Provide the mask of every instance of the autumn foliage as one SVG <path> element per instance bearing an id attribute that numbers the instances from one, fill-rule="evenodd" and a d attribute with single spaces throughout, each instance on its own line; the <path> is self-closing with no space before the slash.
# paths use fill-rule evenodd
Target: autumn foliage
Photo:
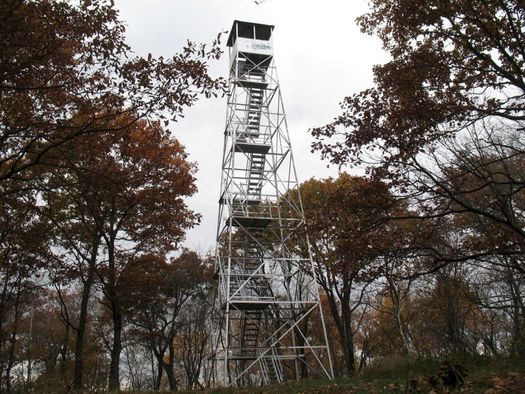
<path id="1" fill-rule="evenodd" d="M 388 364 L 393 354 L 405 354 L 409 357 L 430 358 L 477 356 L 488 357 L 523 357 L 524 319 L 523 288 L 523 178 L 521 170 L 525 153 L 523 128 L 525 84 L 523 40 L 525 32 L 525 9 L 521 1 L 405 1 L 373 0 L 367 13 L 356 20 L 363 32 L 380 38 L 391 60 L 374 67 L 374 83 L 372 87 L 344 98 L 340 113 L 330 124 L 310 130 L 315 139 L 313 148 L 339 167 L 365 168 L 370 185 L 383 181 L 395 204 L 382 203 L 384 220 L 376 230 L 384 243 L 371 262 L 365 263 L 367 293 L 362 295 L 363 283 L 352 283 L 357 295 L 347 303 L 353 307 L 352 329 L 355 350 L 361 355 L 359 364 L 353 363 L 351 372 L 374 363 Z M 347 209 L 345 215 L 366 216 L 365 224 L 376 223 L 377 207 L 357 212 Z M 363 234 L 365 244 L 354 246 L 360 254 L 364 245 L 373 251 L 374 233 Z M 330 230 L 337 228 L 343 215 L 337 215 L 338 221 L 330 220 Z M 337 250 L 338 233 L 327 250 Z M 313 207 L 327 210 L 322 197 Z M 333 314 L 343 312 L 345 303 L 339 302 Z M 318 189 L 324 190 L 334 182 L 329 180 Z M 344 243 L 352 238 L 351 232 L 342 237 Z M 376 192 L 367 196 L 369 201 L 376 201 Z M 312 232 L 314 251 L 317 233 Z M 356 222 L 354 229 L 364 228 Z"/>
<path id="2" fill-rule="evenodd" d="M 136 261 L 149 261 L 152 269 L 172 270 L 167 255 L 177 252 L 187 230 L 199 222 L 199 215 L 187 207 L 185 198 L 194 194 L 196 165 L 188 160 L 184 147 L 174 138 L 167 127 L 201 96 L 220 95 L 224 85 L 222 79 L 213 79 L 207 74 L 208 62 L 221 55 L 218 39 L 210 46 L 189 43 L 171 58 L 134 56 L 125 41 L 125 30 L 112 1 L 89 1 L 79 2 L 36 0 L 7 0 L 0 5 L 2 51 L 0 55 L 0 227 L 1 285 L 0 320 L 0 391 L 50 385 L 90 390 L 106 386 L 110 390 L 118 390 L 121 380 L 123 351 L 130 341 L 131 304 L 137 304 L 141 293 L 135 291 L 129 274 L 140 275 Z M 178 276 L 161 274 L 166 287 L 198 288 L 198 281 L 181 284 Z M 49 327 L 41 327 L 44 310 L 50 314 Z M 47 344 L 35 333 L 40 331 L 50 339 Z M 193 261 L 198 267 L 202 260 L 195 254 Z M 150 349 L 154 346 L 144 339 L 143 344 Z M 162 294 L 154 291 L 152 295 L 158 298 Z"/>

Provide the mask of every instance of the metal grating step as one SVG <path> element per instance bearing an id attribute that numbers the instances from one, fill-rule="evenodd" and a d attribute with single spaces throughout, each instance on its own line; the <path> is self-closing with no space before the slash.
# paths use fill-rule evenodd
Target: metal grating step
<path id="1" fill-rule="evenodd" d="M 238 141 L 235 145 L 234 151 L 236 152 L 253 153 L 261 153 L 265 154 L 269 152 L 271 148 L 271 144 L 260 144 L 242 141 Z"/>

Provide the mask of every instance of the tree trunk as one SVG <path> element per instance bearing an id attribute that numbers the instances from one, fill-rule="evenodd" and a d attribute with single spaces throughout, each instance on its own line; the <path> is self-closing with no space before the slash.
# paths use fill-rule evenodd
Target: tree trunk
<path id="1" fill-rule="evenodd" d="M 164 364 L 163 361 L 163 356 L 161 355 L 156 355 L 157 361 L 157 373 L 154 386 L 154 390 L 159 391 L 160 389 L 162 376 Z"/>
<path id="2" fill-rule="evenodd" d="M 300 379 L 307 378 L 309 370 L 308 369 L 308 365 L 306 362 L 306 356 L 304 347 L 305 345 L 305 339 L 302 335 L 307 335 L 308 327 L 308 316 L 300 323 L 299 329 L 294 329 L 294 334 L 295 346 L 298 346 L 298 349 L 296 350 L 297 364 L 299 364 L 295 367 L 299 369 L 296 372 Z"/>
<path id="3" fill-rule="evenodd" d="M 7 367 L 5 375 L 6 385 L 7 391 L 9 392 L 11 388 L 11 371 L 15 363 L 15 350 L 17 339 L 18 329 L 18 325 L 20 314 L 20 292 L 21 294 L 20 278 L 17 284 L 17 288 L 14 309 L 14 319 L 13 326 L 10 338 L 9 356 L 8 357 Z"/>
<path id="4" fill-rule="evenodd" d="M 342 303 L 341 308 L 341 316 L 344 326 L 343 349 L 344 356 L 345 362 L 345 367 L 346 373 L 350 376 L 354 374 L 354 367 L 355 359 L 354 352 L 353 335 L 351 323 L 352 321 L 350 306 L 346 303 Z"/>
<path id="5" fill-rule="evenodd" d="M 343 353 L 345 356 L 344 336 L 344 332 L 343 323 L 342 323 L 338 308 L 337 301 L 332 289 L 325 285 L 321 284 L 326 294 L 331 315 L 334 321 L 339 335 L 339 339 L 343 348 Z M 341 374 L 341 368 L 336 372 Z M 346 366 L 346 356 L 344 360 Z M 331 353 L 335 355 L 335 352 Z"/>
<path id="6" fill-rule="evenodd" d="M 69 336 L 70 328 L 69 324 L 65 323 L 64 326 L 65 331 L 64 338 L 64 342 L 62 348 L 60 352 L 60 378 L 63 385 L 67 384 L 66 383 L 66 370 L 67 352 Z"/>
<path id="7" fill-rule="evenodd" d="M 523 333 L 523 327 L 525 319 L 524 316 L 525 310 L 523 307 L 522 294 L 520 290 L 520 285 L 515 280 L 514 274 L 511 270 L 506 278 L 507 286 L 509 287 L 512 305 L 511 306 L 511 315 L 513 324 L 512 335 L 512 350 L 515 356 L 521 358 L 525 355 L 525 339 Z"/>
<path id="8" fill-rule="evenodd" d="M 407 355 L 410 354 L 413 349 L 413 346 L 410 333 L 409 332 L 408 327 L 403 316 L 403 303 L 401 291 L 398 285 L 395 281 L 392 276 L 387 274 L 386 277 L 389 287 L 389 291 L 392 301 L 392 313 L 395 319 L 398 330 L 404 346 L 404 351 Z"/>
<path id="9" fill-rule="evenodd" d="M 174 375 L 174 363 L 175 353 L 173 343 L 175 336 L 174 327 L 170 333 L 168 346 L 169 352 L 168 363 L 164 363 L 164 366 L 168 380 L 170 391 L 177 391 L 177 382 Z"/>
<path id="10" fill-rule="evenodd" d="M 343 341 L 343 346 L 345 361 L 345 368 L 348 376 L 352 376 L 355 371 L 355 360 L 353 339 L 352 322 L 351 296 L 352 292 L 352 284 L 353 280 L 343 275 L 343 287 L 340 294 L 341 312 L 341 318 L 343 325 L 343 330 L 344 334 Z"/>
<path id="11" fill-rule="evenodd" d="M 108 391 L 119 391 L 119 376 L 120 356 L 122 348 L 122 342 L 121 338 L 123 321 L 118 298 L 115 296 L 112 302 L 113 318 L 113 337 L 111 353 L 110 367 L 108 383 Z"/>
<path id="12" fill-rule="evenodd" d="M 76 332 L 75 351 L 74 377 L 73 380 L 73 388 L 79 391 L 82 387 L 83 361 L 84 340 L 85 338 L 88 314 L 88 307 L 91 290 L 92 285 L 94 281 L 95 271 L 95 266 L 98 250 L 98 242 L 95 241 L 89 265 L 88 275 L 84 284 L 82 295 L 80 313 L 78 324 L 78 328 Z"/>
<path id="13" fill-rule="evenodd" d="M 122 314 L 119 294 L 117 292 L 116 271 L 114 249 L 115 236 L 113 235 L 110 239 L 108 245 L 108 263 L 109 273 L 108 288 L 106 293 L 111 304 L 113 324 L 113 338 L 111 352 L 110 368 L 108 382 L 108 391 L 119 391 L 119 376 L 120 356 L 122 348 L 122 337 L 123 318 Z"/>
<path id="14" fill-rule="evenodd" d="M 177 382 L 175 378 L 173 364 L 173 362 L 169 362 L 167 363 L 163 363 L 164 369 L 165 369 L 168 380 L 170 391 L 176 391 L 177 389 Z"/>
<path id="15" fill-rule="evenodd" d="M 151 349 L 150 354 L 151 373 L 152 379 L 151 384 L 155 389 L 155 385 L 156 381 L 154 380 L 153 380 L 155 376 L 155 371 L 154 356 L 153 349 L 152 351 Z"/>

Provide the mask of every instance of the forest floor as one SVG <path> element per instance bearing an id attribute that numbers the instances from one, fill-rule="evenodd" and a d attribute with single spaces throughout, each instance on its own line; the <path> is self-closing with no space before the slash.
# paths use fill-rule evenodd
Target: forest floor
<path id="1" fill-rule="evenodd" d="M 493 394 L 500 393 L 525 393 L 525 360 L 469 360 L 458 363 L 466 369 L 467 375 L 464 386 L 458 390 L 450 390 L 436 386 L 432 387 L 428 382 L 437 376 L 440 366 L 440 362 L 428 361 L 418 361 L 404 362 L 397 359 L 391 362 L 376 367 L 370 368 L 366 372 L 351 378 L 340 378 L 330 381 L 308 379 L 297 382 L 292 382 L 260 387 L 215 390 L 205 392 L 211 394 L 241 394 L 266 393 L 270 394 L 285 393 L 350 393 L 354 394 L 363 393 L 430 393 L 435 394 L 452 392 Z"/>

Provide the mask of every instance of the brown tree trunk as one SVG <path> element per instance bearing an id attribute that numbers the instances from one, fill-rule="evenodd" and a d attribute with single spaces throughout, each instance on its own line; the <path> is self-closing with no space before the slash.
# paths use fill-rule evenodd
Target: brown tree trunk
<path id="1" fill-rule="evenodd" d="M 161 355 L 157 355 L 156 353 L 157 365 L 157 375 L 155 380 L 154 389 L 154 390 L 159 391 L 160 389 L 162 376 L 164 365 L 163 360 L 163 356 Z"/>
<path id="2" fill-rule="evenodd" d="M 167 376 L 170 389 L 170 391 L 176 391 L 177 389 L 177 382 L 175 378 L 173 362 L 171 361 L 167 363 L 163 363 L 164 368 Z"/>
<path id="3" fill-rule="evenodd" d="M 120 303 L 117 296 L 115 295 L 112 301 L 113 323 L 113 337 L 111 353 L 109 377 L 108 380 L 108 391 L 119 391 L 120 388 L 119 383 L 119 376 L 120 356 L 122 348 L 122 340 L 121 340 L 123 321 L 120 309 Z"/>
<path id="4" fill-rule="evenodd" d="M 169 341 L 168 347 L 169 351 L 168 363 L 164 363 L 164 366 L 168 380 L 170 391 L 177 391 L 177 382 L 175 378 L 174 371 L 174 363 L 175 353 L 173 343 L 175 336 L 174 327 L 172 332 L 170 332 Z"/>
<path id="5" fill-rule="evenodd" d="M 117 290 L 116 271 L 114 250 L 115 235 L 112 235 L 108 243 L 108 288 L 106 293 L 111 304 L 113 325 L 113 336 L 111 352 L 110 367 L 108 382 L 108 391 L 119 391 L 119 376 L 120 356 L 122 348 L 122 338 L 123 318 L 121 309 L 120 300 Z"/>
<path id="6" fill-rule="evenodd" d="M 332 288 L 329 287 L 322 284 L 322 286 L 325 291 L 327 298 L 330 312 L 333 319 L 335 323 L 339 337 L 340 342 L 341 340 L 341 345 L 343 345 L 343 355 L 345 355 L 344 336 L 344 329 L 338 309 L 337 300 Z M 346 357 L 344 357 L 344 362 L 346 366 Z M 341 373 L 341 369 L 335 372 L 337 373 Z M 336 354 L 333 351 L 332 354 Z"/>
<path id="7" fill-rule="evenodd" d="M 350 296 L 351 294 L 350 287 L 345 286 L 343 290 L 343 296 L 341 300 L 341 319 L 343 323 L 343 351 L 344 355 L 345 363 L 346 374 L 350 376 L 354 374 L 354 365 L 355 361 L 352 326 L 352 312 L 350 306 Z"/>
<path id="8" fill-rule="evenodd" d="M 84 359 L 83 358 L 84 342 L 86 330 L 88 314 L 88 305 L 95 274 L 95 267 L 98 250 L 98 241 L 95 240 L 89 264 L 88 275 L 84 283 L 82 294 L 80 313 L 76 334 L 75 349 L 75 360 L 74 369 L 73 388 L 79 391 L 82 387 L 82 380 Z"/>

